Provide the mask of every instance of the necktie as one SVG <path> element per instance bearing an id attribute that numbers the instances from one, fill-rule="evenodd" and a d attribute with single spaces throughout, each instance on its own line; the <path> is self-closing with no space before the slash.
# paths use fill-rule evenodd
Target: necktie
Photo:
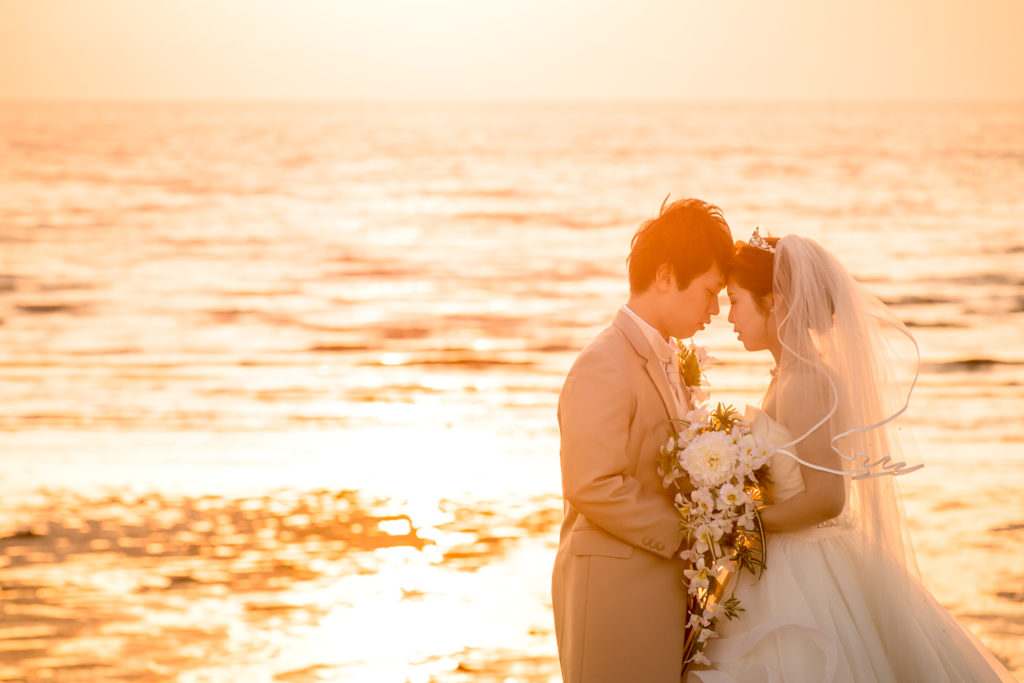
<path id="1" fill-rule="evenodd" d="M 663 361 L 663 365 L 678 408 L 681 410 L 686 406 L 685 394 L 677 364 L 674 358 L 668 361 Z"/>

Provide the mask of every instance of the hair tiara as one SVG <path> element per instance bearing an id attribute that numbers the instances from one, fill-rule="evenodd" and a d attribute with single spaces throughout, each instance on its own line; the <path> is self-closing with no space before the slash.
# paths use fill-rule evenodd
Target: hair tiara
<path id="1" fill-rule="evenodd" d="M 755 227 L 754 231 L 748 243 L 752 247 L 775 254 L 775 248 L 771 245 L 763 238 L 759 235 L 759 227 Z"/>

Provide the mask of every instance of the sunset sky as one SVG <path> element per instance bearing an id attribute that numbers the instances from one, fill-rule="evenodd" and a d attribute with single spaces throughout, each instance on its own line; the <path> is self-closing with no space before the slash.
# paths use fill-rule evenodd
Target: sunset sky
<path id="1" fill-rule="evenodd" d="M 0 99 L 337 99 L 951 99 L 1024 100 L 1024 0 L 651 0 L 294 0 L 0 0 Z"/>

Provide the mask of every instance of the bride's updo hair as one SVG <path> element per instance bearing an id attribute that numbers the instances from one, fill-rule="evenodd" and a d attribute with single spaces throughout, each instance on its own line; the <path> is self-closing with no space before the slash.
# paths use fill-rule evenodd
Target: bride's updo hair
<path id="1" fill-rule="evenodd" d="M 791 259 L 775 257 L 780 253 L 778 247 L 781 238 L 767 237 L 762 240 L 774 249 L 774 253 L 741 241 L 736 242 L 729 281 L 750 292 L 761 312 L 767 314 L 773 305 L 777 317 L 781 320 L 788 317 L 785 313 L 789 304 L 800 306 L 800 303 L 786 302 L 795 278 L 808 284 L 825 305 L 826 316 L 804 317 L 809 326 L 808 331 L 819 335 L 828 333 L 832 327 L 836 304 L 829 282 L 815 279 L 815 272 L 793 273 Z M 782 284 L 782 292 L 776 291 L 779 286 L 776 275 Z M 820 250 L 822 255 L 827 254 L 820 246 L 812 242 Z M 769 296 L 773 296 L 773 301 L 769 304 Z"/>
<path id="2" fill-rule="evenodd" d="M 757 305 L 763 312 L 767 312 L 770 307 L 768 303 L 768 297 L 773 293 L 774 259 L 775 254 L 764 249 L 752 246 L 743 241 L 736 241 L 734 248 L 732 266 L 728 278 L 744 290 L 751 292 Z M 774 248 L 780 239 L 776 237 L 764 237 L 764 241 Z"/>

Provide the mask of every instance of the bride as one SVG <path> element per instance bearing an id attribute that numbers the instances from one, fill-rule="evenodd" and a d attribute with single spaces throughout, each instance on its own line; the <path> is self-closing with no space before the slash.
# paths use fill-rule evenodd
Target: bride
<path id="1" fill-rule="evenodd" d="M 878 300 L 862 289 L 829 252 L 812 240 L 795 235 L 763 239 L 756 230 L 749 243 L 738 242 L 727 291 L 732 304 L 729 319 L 747 351 L 770 350 L 777 364 L 761 410 L 748 409 L 754 435 L 773 451 L 762 519 L 767 536 L 767 567 L 760 579 L 741 573 L 735 593 L 745 611 L 736 620 L 719 619 L 718 636 L 703 651 L 712 664 L 705 669 L 687 669 L 686 683 L 722 683 L 732 681 L 822 682 L 1013 681 L 1011 674 L 928 593 L 921 583 L 905 527 L 894 477 L 917 469 L 904 462 L 893 420 L 904 410 L 917 377 L 917 345 L 904 327 Z"/>

